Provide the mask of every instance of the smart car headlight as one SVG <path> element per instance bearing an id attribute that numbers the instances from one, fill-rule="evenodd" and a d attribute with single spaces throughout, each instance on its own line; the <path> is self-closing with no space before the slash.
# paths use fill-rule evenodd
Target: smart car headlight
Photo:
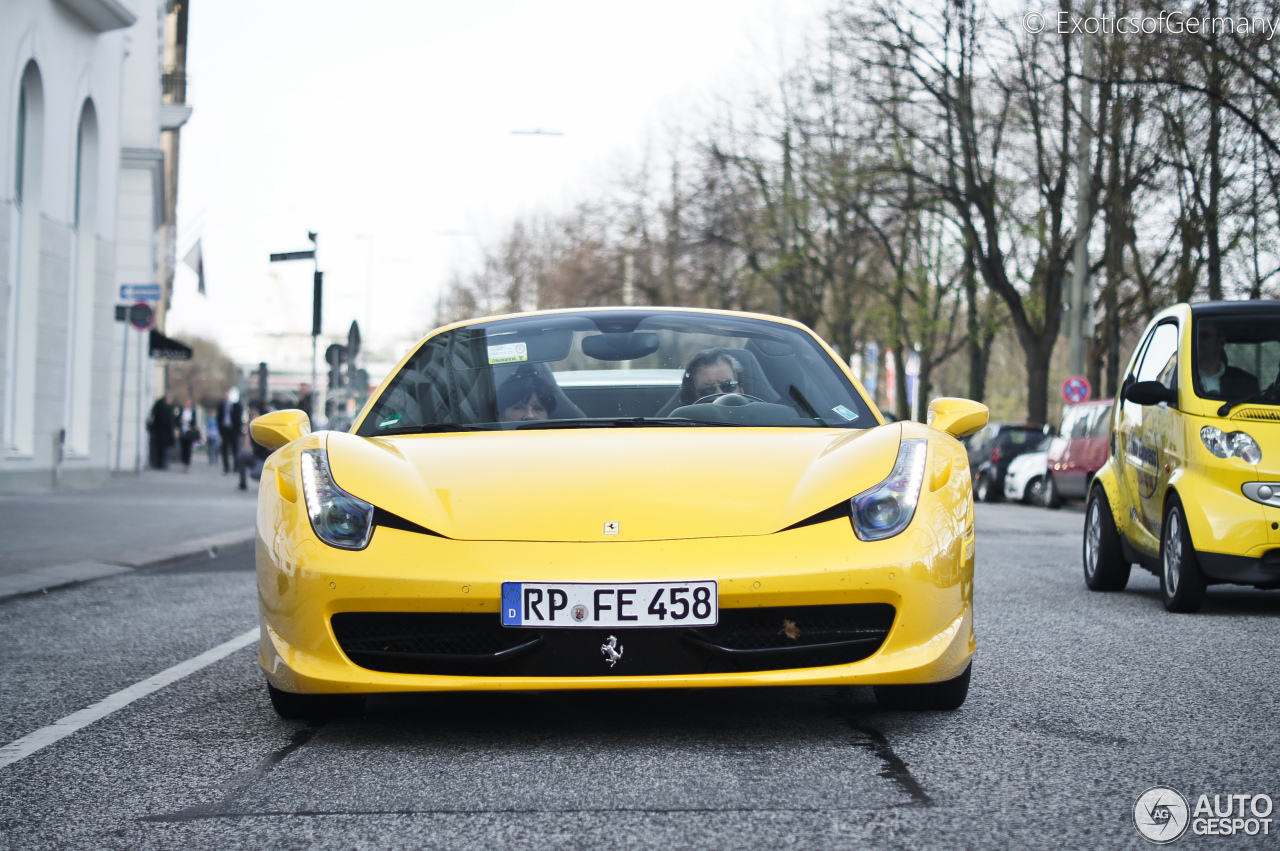
<path id="1" fill-rule="evenodd" d="M 1262 455 L 1260 448 L 1254 439 L 1246 433 L 1240 431 L 1225 433 L 1220 429 L 1213 426 L 1206 426 L 1201 429 L 1200 436 L 1203 443 L 1212 454 L 1220 458 L 1240 457 L 1247 464 L 1256 466 L 1262 461 Z"/>
<path id="2" fill-rule="evenodd" d="M 853 528 L 858 538 L 864 541 L 880 540 L 899 534 L 911 523 L 918 501 L 924 476 L 928 442 L 924 439 L 908 439 L 901 441 L 894 467 L 888 478 L 872 488 L 854 497 L 851 502 Z"/>
<path id="3" fill-rule="evenodd" d="M 353 550 L 363 549 L 368 544 L 373 528 L 374 506 L 342 490 L 333 480 L 324 450 L 312 449 L 301 452 L 302 482 L 305 502 L 313 530 L 322 541 L 335 547 Z"/>

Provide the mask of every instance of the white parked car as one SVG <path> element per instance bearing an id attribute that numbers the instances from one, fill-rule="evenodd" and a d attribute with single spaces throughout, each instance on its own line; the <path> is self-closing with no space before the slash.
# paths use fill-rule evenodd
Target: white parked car
<path id="1" fill-rule="evenodd" d="M 1005 498 L 1010 501 L 1019 501 L 1025 504 L 1044 505 L 1046 496 L 1045 489 L 1047 469 L 1047 453 L 1048 439 L 1035 451 L 1022 454 L 1011 461 L 1006 473 L 1003 486 Z"/>

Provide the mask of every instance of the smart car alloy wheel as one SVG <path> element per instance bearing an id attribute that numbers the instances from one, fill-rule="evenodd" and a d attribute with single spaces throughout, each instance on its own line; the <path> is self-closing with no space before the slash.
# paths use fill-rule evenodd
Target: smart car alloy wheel
<path id="1" fill-rule="evenodd" d="M 1094 487 L 1090 494 L 1087 506 L 1083 550 L 1084 573 L 1087 586 L 1094 591 L 1116 591 L 1125 589 L 1130 575 L 1131 565 L 1124 557 L 1108 500 L 1101 487 Z"/>
<path id="2" fill-rule="evenodd" d="M 1167 507 L 1162 528 L 1163 534 L 1161 545 L 1161 592 L 1165 607 L 1171 612 L 1190 613 L 1198 611 L 1204 599 L 1206 583 L 1200 568 L 1186 525 L 1182 506 L 1174 496 Z"/>

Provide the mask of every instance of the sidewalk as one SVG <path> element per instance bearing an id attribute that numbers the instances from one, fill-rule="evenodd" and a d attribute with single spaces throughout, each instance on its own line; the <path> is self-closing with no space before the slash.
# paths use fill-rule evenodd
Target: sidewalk
<path id="1" fill-rule="evenodd" d="M 211 465 L 201 449 L 196 449 L 189 474 L 178 463 L 164 471 L 148 470 L 139 475 L 121 473 L 99 488 L 31 494 L 0 494 L 0 597 L 98 578 L 200 552 L 253 540 L 258 482 L 248 479 L 249 490 L 240 492 L 236 473 L 224 475 L 220 462 Z"/>

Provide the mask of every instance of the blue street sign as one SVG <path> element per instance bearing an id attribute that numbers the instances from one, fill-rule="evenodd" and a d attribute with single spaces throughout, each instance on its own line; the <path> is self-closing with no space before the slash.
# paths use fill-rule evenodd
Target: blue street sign
<path id="1" fill-rule="evenodd" d="M 120 299 L 130 301 L 159 301 L 162 296 L 162 288 L 160 284 L 123 284 L 120 288 Z"/>

